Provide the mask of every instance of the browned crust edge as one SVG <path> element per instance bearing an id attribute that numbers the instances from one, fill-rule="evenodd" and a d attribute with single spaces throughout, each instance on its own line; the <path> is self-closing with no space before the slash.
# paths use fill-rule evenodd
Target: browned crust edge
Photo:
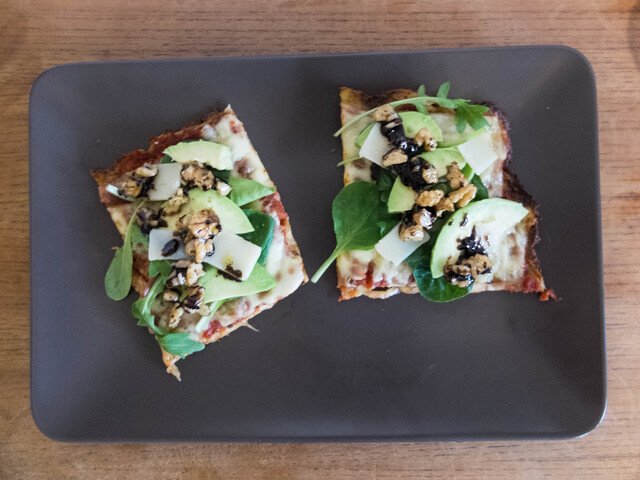
<path id="1" fill-rule="evenodd" d="M 512 158 L 512 147 L 510 139 L 510 121 L 507 115 L 493 103 L 485 102 L 491 113 L 497 117 L 501 124 L 507 149 L 507 154 L 503 164 L 503 197 L 521 203 L 530 211 L 530 215 L 526 218 L 527 242 L 525 252 L 526 270 L 520 282 L 516 284 L 493 284 L 492 291 L 501 290 L 526 293 L 539 293 L 541 301 L 556 297 L 552 289 L 546 289 L 540 267 L 540 263 L 535 250 L 535 245 L 539 242 L 538 225 L 540 218 L 537 202 L 524 188 L 510 166 Z M 415 97 L 418 92 L 408 89 L 398 89 L 388 90 L 376 95 L 369 95 L 361 91 L 341 86 L 340 91 L 341 121 L 342 126 L 346 123 L 346 114 L 370 110 L 384 104 L 399 100 Z M 414 283 L 402 287 L 396 286 L 389 287 L 385 290 L 338 285 L 341 295 L 339 300 L 347 300 L 362 295 L 372 298 L 384 299 L 399 293 L 419 293 Z M 429 111 L 436 112 L 447 112 L 452 111 L 432 104 Z M 414 105 L 402 105 L 396 110 L 415 110 Z M 474 293 L 486 290 L 477 289 Z"/>

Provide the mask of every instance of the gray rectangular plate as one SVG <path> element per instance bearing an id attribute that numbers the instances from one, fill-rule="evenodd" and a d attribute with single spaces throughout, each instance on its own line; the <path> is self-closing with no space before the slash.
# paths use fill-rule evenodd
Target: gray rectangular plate
<path id="1" fill-rule="evenodd" d="M 565 46 L 500 48 L 307 56 L 170 60 L 60 65 L 45 72 L 34 82 L 30 103 L 31 286 L 31 404 L 37 426 L 51 438 L 68 441 L 348 441 L 537 438 L 573 437 L 595 428 L 605 409 L 604 328 L 595 79 L 586 58 Z M 110 166 L 119 156 L 135 148 L 147 148 L 150 137 L 194 121 L 214 108 L 232 104 L 280 191 L 308 270 L 313 273 L 334 247 L 330 204 L 342 185 L 339 140 L 331 136 L 339 125 L 339 87 L 344 85 L 374 93 L 397 87 L 415 88 L 423 82 L 431 93 L 445 80 L 452 80 L 452 96 L 493 102 L 511 117 L 514 168 L 525 187 L 539 202 L 542 215 L 539 252 L 545 278 L 563 300 L 540 303 L 535 295 L 496 293 L 473 295 L 449 304 L 431 304 L 416 295 L 399 295 L 383 301 L 364 298 L 338 303 L 333 268 L 315 285 L 309 284 L 251 322 L 260 332 L 243 329 L 179 363 L 183 378 L 181 383 L 164 372 L 157 343 L 130 315 L 133 296 L 116 304 L 104 294 L 103 278 L 112 256 L 111 247 L 122 242 L 99 199 L 90 169 Z"/>

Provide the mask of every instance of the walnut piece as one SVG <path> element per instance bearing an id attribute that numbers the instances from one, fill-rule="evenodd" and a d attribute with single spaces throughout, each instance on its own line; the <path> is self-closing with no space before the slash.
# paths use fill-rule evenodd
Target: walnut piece
<path id="1" fill-rule="evenodd" d="M 189 199 L 187 195 L 185 195 L 183 189 L 179 188 L 169 199 L 166 205 L 163 209 L 163 214 L 168 215 L 172 214 L 177 213 L 182 205 L 188 203 Z"/>
<path id="2" fill-rule="evenodd" d="M 158 166 L 151 164 L 144 164 L 143 166 L 139 167 L 134 171 L 134 175 L 139 177 L 146 178 L 156 176 L 158 172 Z"/>
<path id="3" fill-rule="evenodd" d="M 373 112 L 372 116 L 374 121 L 379 122 L 384 122 L 388 121 L 397 116 L 397 114 L 392 106 L 388 104 L 386 104 L 379 107 Z"/>
<path id="4" fill-rule="evenodd" d="M 465 206 L 474 199 L 477 192 L 477 187 L 471 184 L 462 187 L 448 194 L 448 198 L 454 203 L 457 208 L 461 208 Z"/>
<path id="5" fill-rule="evenodd" d="M 187 269 L 185 277 L 187 286 L 196 286 L 199 278 L 204 275 L 203 267 L 201 263 L 197 263 L 193 262 L 195 263 L 191 263 Z"/>
<path id="6" fill-rule="evenodd" d="M 217 234 L 221 230 L 219 222 L 219 218 L 212 209 L 203 209 L 193 214 L 189 220 L 187 227 L 190 234 L 197 238 L 210 238 Z"/>
<path id="7" fill-rule="evenodd" d="M 202 165 L 196 162 L 188 164 L 181 169 L 181 178 L 185 185 L 191 188 L 200 188 L 203 190 L 208 190 L 214 187 L 215 183 L 215 177 L 212 172 Z"/>
<path id="8" fill-rule="evenodd" d="M 231 192 L 232 188 L 231 186 L 224 182 L 218 179 L 216 179 L 215 190 L 220 194 L 224 196 L 226 196 Z"/>
<path id="9" fill-rule="evenodd" d="M 451 212 L 455 210 L 455 208 L 453 202 L 448 198 L 443 198 L 442 200 L 438 202 L 435 206 L 437 216 L 440 217 L 447 211 Z"/>
<path id="10" fill-rule="evenodd" d="M 179 303 L 175 303 L 172 307 L 171 310 L 168 325 L 170 329 L 175 328 L 179 323 L 181 318 L 184 313 L 184 310 Z"/>
<path id="11" fill-rule="evenodd" d="M 214 245 L 212 239 L 194 238 L 187 243 L 185 247 L 185 253 L 190 256 L 194 257 L 195 262 L 202 263 L 206 256 L 214 251 Z"/>
<path id="12" fill-rule="evenodd" d="M 425 229 L 430 229 L 437 217 L 429 210 L 425 208 L 421 208 L 414 212 L 412 216 L 413 222 L 421 226 Z"/>
<path id="13" fill-rule="evenodd" d="M 478 275 L 491 272 L 493 265 L 488 256 L 483 254 L 477 254 L 458 261 L 454 264 L 449 264 L 445 265 L 444 272 L 445 276 L 449 282 L 462 288 L 466 288 L 473 283 Z"/>
<path id="14" fill-rule="evenodd" d="M 432 190 L 427 190 L 420 193 L 417 198 L 416 202 L 419 206 L 424 207 L 432 207 L 439 203 L 444 197 L 444 191 L 437 189 Z"/>
<path id="15" fill-rule="evenodd" d="M 423 167 L 422 172 L 422 177 L 428 185 L 429 184 L 433 184 L 438 182 L 439 177 L 438 172 L 436 168 L 429 164 L 428 163 L 428 167 Z"/>
<path id="16" fill-rule="evenodd" d="M 400 225 L 399 235 L 402 241 L 420 241 L 424 239 L 424 230 L 422 226 L 408 219 L 407 219 Z"/>
<path id="17" fill-rule="evenodd" d="M 414 142 L 415 142 L 417 146 L 424 146 L 426 151 L 431 151 L 436 149 L 437 143 L 435 139 L 429 130 L 425 128 L 421 128 L 416 134 L 414 138 Z"/>
<path id="18" fill-rule="evenodd" d="M 452 189 L 456 190 L 460 188 L 469 184 L 469 181 L 463 175 L 456 161 L 447 166 L 447 173 L 446 177 Z"/>
<path id="19" fill-rule="evenodd" d="M 398 149 L 394 149 L 387 153 L 382 157 L 382 163 L 381 161 L 383 167 L 387 167 L 393 165 L 405 163 L 408 159 L 408 156 L 401 151 L 403 150 Z"/>
<path id="20" fill-rule="evenodd" d="M 197 312 L 200 308 L 202 304 L 202 300 L 204 296 L 205 290 L 203 287 L 197 286 L 193 286 L 186 291 L 186 295 L 182 303 L 182 305 L 187 312 L 192 313 Z"/>

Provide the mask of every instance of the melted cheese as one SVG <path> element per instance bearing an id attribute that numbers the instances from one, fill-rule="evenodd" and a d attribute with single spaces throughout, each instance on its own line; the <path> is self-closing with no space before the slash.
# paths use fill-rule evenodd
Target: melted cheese
<path id="1" fill-rule="evenodd" d="M 217 320 L 223 327 L 227 327 L 260 311 L 270 308 L 278 301 L 294 292 L 306 279 L 300 255 L 290 251 L 291 247 L 295 250 L 295 242 L 289 229 L 282 228 L 276 211 L 268 206 L 264 208 L 259 200 L 249 205 L 249 207 L 261 210 L 274 218 L 276 225 L 271 246 L 265 264 L 268 273 L 276 279 L 277 283 L 271 290 L 225 302 L 212 317 L 211 321 Z M 204 125 L 201 130 L 203 138 L 221 143 L 231 148 L 234 165 L 232 176 L 248 178 L 268 186 L 274 186 L 250 141 L 243 125 L 228 107 L 228 114 L 223 116 L 216 125 Z M 176 332 L 190 333 L 193 339 L 205 341 L 196 330 L 196 326 L 202 317 L 197 313 L 184 315 Z M 168 308 L 160 309 L 160 305 L 153 305 L 163 327 L 167 325 Z"/>

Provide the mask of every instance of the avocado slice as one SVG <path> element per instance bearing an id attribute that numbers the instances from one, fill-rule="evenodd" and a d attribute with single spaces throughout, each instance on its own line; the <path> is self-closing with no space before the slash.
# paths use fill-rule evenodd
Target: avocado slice
<path id="1" fill-rule="evenodd" d="M 390 193 L 388 201 L 388 209 L 389 213 L 393 213 L 404 212 L 412 208 L 416 198 L 416 194 L 413 189 L 404 185 L 399 178 L 396 178 Z"/>
<path id="2" fill-rule="evenodd" d="M 490 245 L 495 248 L 500 242 L 501 238 L 507 230 L 519 223 L 529 212 L 522 204 L 501 198 L 491 198 L 471 203 L 455 212 L 450 218 L 439 233 L 432 251 L 431 262 L 431 274 L 434 279 L 444 275 L 444 267 L 450 259 L 457 259 L 461 253 L 458 247 L 460 240 L 469 237 L 475 226 L 477 235 L 485 247 Z"/>
<path id="3" fill-rule="evenodd" d="M 194 212 L 205 209 L 213 209 L 220 220 L 222 228 L 237 234 L 252 232 L 254 228 L 242 209 L 229 199 L 214 190 L 204 191 L 200 189 L 192 189 L 188 192 L 189 202 L 182 207 L 180 211 L 166 218 L 167 226 L 171 231 L 175 231 L 175 226 L 178 219 L 187 213 Z"/>
<path id="4" fill-rule="evenodd" d="M 437 169 L 439 178 L 447 175 L 447 166 L 456 161 L 461 169 L 465 167 L 466 163 L 465 159 L 455 147 L 443 149 L 438 148 L 432 151 L 423 153 L 417 156 L 423 159 Z"/>
<path id="5" fill-rule="evenodd" d="M 209 303 L 213 301 L 223 300 L 241 296 L 251 295 L 269 290 L 276 286 L 277 282 L 268 272 L 265 267 L 258 263 L 256 263 L 249 277 L 244 281 L 240 282 L 226 278 L 219 273 L 217 269 L 209 269 L 198 283 L 205 289 L 203 303 Z"/>
<path id="6" fill-rule="evenodd" d="M 215 169 L 222 170 L 229 170 L 233 168 L 233 162 L 231 156 L 231 149 L 225 145 L 213 142 L 201 140 L 195 141 L 184 141 L 165 149 L 163 153 L 170 156 L 175 162 L 183 164 L 195 161 L 208 165 Z"/>
<path id="7" fill-rule="evenodd" d="M 398 114 L 403 121 L 404 130 L 406 137 L 413 138 L 421 128 L 427 128 L 434 137 L 437 142 L 441 142 L 443 138 L 441 129 L 433 119 L 428 115 L 418 112 L 401 112 Z M 374 123 L 367 125 L 355 140 L 355 146 L 360 149 L 373 127 Z"/>

